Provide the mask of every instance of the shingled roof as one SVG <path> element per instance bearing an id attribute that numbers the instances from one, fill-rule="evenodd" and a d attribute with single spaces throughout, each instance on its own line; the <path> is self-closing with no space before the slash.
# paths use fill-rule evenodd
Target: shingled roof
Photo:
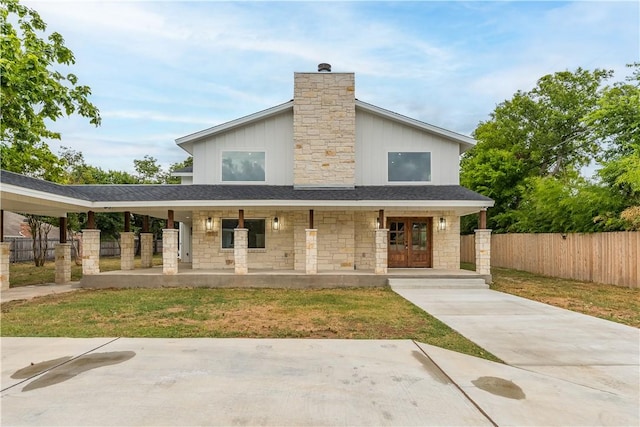
<path id="1" fill-rule="evenodd" d="M 346 201 L 373 201 L 377 200 L 396 201 L 415 201 L 419 200 L 446 201 L 472 201 L 492 203 L 491 199 L 459 185 L 431 185 L 357 186 L 352 189 L 298 189 L 291 186 L 247 185 L 185 185 L 153 184 L 61 185 L 2 170 L 0 180 L 3 185 L 8 184 L 18 187 L 91 202 L 104 202 L 161 201 L 169 203 L 173 201 L 208 201 L 260 200 L 323 201 L 333 200 Z"/>

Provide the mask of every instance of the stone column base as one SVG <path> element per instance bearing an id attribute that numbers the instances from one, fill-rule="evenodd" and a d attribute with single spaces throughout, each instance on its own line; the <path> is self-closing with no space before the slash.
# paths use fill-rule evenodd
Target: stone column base
<path id="1" fill-rule="evenodd" d="M 234 256 L 235 274 L 248 274 L 248 229 L 244 228 L 243 229 L 237 228 L 234 231 Z"/>
<path id="2" fill-rule="evenodd" d="M 141 255 L 141 268 L 151 268 L 153 264 L 153 233 L 140 233 Z"/>
<path id="3" fill-rule="evenodd" d="M 9 269 L 10 263 L 10 242 L 0 242 L 0 290 L 8 290 L 10 287 L 10 273 Z"/>
<path id="4" fill-rule="evenodd" d="M 376 229 L 375 232 L 375 268 L 374 270 L 375 274 L 387 274 L 388 270 L 388 229 Z"/>
<path id="5" fill-rule="evenodd" d="M 134 270 L 135 243 L 135 238 L 133 232 L 121 232 L 120 235 L 121 261 L 121 270 Z"/>
<path id="6" fill-rule="evenodd" d="M 71 243 L 60 243 L 55 245 L 55 283 L 60 284 L 67 283 L 71 281 Z"/>
<path id="7" fill-rule="evenodd" d="M 82 263 L 83 275 L 91 275 L 100 273 L 99 261 L 100 253 L 100 230 L 92 229 L 84 229 L 82 232 Z"/>
<path id="8" fill-rule="evenodd" d="M 163 229 L 163 275 L 174 275 L 178 273 L 178 230 L 174 229 Z"/>
<path id="9" fill-rule="evenodd" d="M 306 274 L 317 274 L 317 229 L 306 229 L 306 266 L 305 268 Z"/>
<path id="10" fill-rule="evenodd" d="M 477 229 L 475 232 L 475 250 L 476 268 L 476 272 L 481 275 L 490 277 L 491 273 L 491 229 Z"/>

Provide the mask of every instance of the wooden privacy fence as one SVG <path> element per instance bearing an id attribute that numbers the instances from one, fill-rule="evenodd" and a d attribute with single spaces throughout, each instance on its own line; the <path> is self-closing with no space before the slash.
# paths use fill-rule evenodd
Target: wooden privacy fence
<path id="1" fill-rule="evenodd" d="M 548 276 L 557 277 L 634 287 L 640 287 L 640 232 L 612 232 L 608 233 L 580 234 L 576 233 L 563 234 L 557 233 L 525 234 L 492 234 L 491 255 L 491 266 L 516 269 Z M 461 261 L 475 263 L 475 243 L 473 235 L 461 236 Z"/>

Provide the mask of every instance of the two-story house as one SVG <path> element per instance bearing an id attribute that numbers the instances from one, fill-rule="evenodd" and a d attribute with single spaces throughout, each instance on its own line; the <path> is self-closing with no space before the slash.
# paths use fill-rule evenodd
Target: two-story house
<path id="1" fill-rule="evenodd" d="M 304 271 L 327 270 L 368 270 L 404 267 L 459 269 L 459 217 L 493 206 L 490 199 L 459 186 L 459 155 L 475 143 L 471 138 L 406 117 L 356 99 L 354 73 L 331 73 L 328 64 L 320 64 L 318 72 L 294 73 L 294 99 L 266 110 L 177 139 L 177 144 L 193 156 L 193 168 L 179 172 L 184 184 L 217 186 L 228 196 L 205 207 L 190 212 L 190 221 L 181 221 L 181 260 L 193 262 L 193 269 L 233 268 L 234 264 L 234 231 L 238 226 L 239 210 L 244 212 L 244 226 L 248 231 L 248 268 L 272 268 Z M 376 230 L 385 230 L 385 248 L 376 241 Z M 317 251 L 310 261 L 305 254 L 308 248 Z M 376 265 L 376 251 L 386 254 L 378 259 L 384 265 Z"/>
<path id="2" fill-rule="evenodd" d="M 354 73 L 331 72 L 329 64 L 320 64 L 317 72 L 294 73 L 293 100 L 263 111 L 179 138 L 175 142 L 193 157 L 193 167 L 177 172 L 183 185 L 81 186 L 35 185 L 30 179 L 3 172 L 3 202 L 16 201 L 6 191 L 18 189 L 24 203 L 37 190 L 45 190 L 57 203 L 58 211 L 122 211 L 167 218 L 180 223 L 179 232 L 166 235 L 165 250 L 177 252 L 182 263 L 190 263 L 193 270 L 233 271 L 237 274 L 263 270 L 288 270 L 305 274 L 324 272 L 368 271 L 385 275 L 389 268 L 426 268 L 458 270 L 460 265 L 460 216 L 485 211 L 494 204 L 492 200 L 459 185 L 459 155 L 474 145 L 474 139 L 357 100 Z M 165 254 L 165 274 L 177 274 L 177 255 Z M 489 275 L 487 259 L 477 271 Z M 46 195 L 37 203 L 45 203 Z"/>

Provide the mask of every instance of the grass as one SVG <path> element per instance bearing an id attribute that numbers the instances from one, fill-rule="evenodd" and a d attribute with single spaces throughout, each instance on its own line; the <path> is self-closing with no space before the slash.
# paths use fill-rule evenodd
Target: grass
<path id="1" fill-rule="evenodd" d="M 33 262 L 27 262 L 11 263 L 9 268 L 10 288 L 14 287 L 52 283 L 55 281 L 55 265 L 54 261 L 47 261 L 43 267 L 35 267 Z M 100 257 L 100 271 L 112 271 L 120 269 L 120 257 Z M 82 276 L 82 266 L 76 265 L 72 262 L 71 271 L 71 280 L 76 281 L 80 280 Z M 153 265 L 162 265 L 162 255 L 158 254 L 153 256 Z M 134 262 L 135 267 L 140 268 L 140 258 L 137 256 Z"/>
<path id="2" fill-rule="evenodd" d="M 550 277 L 542 276 L 522 271 L 494 267 L 491 271 L 493 280 L 492 289 L 593 316 L 635 327 L 640 328 L 640 289 Z M 463 264 L 461 268 L 473 269 L 473 264 Z"/>
<path id="3" fill-rule="evenodd" d="M 305 290 L 270 289 L 136 289 L 82 290 L 72 293 L 47 296 L 28 301 L 15 301 L 2 304 L 1 336 L 63 337 L 235 337 L 258 338 L 325 338 L 348 339 L 411 339 L 494 361 L 498 359 L 393 292 L 390 288 Z"/>

